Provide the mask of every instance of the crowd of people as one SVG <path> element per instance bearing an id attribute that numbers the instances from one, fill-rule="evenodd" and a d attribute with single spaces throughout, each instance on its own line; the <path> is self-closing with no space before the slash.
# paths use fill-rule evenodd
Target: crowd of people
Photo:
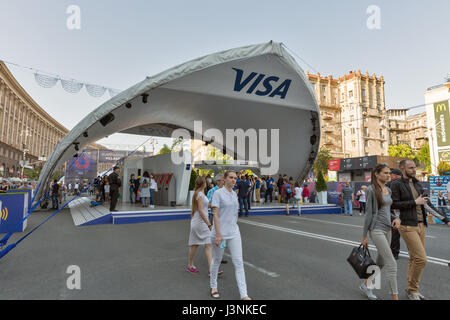
<path id="1" fill-rule="evenodd" d="M 416 166 L 413 160 L 402 160 L 399 169 L 392 169 L 386 164 L 380 164 L 373 170 L 369 186 L 364 186 L 356 194 L 357 200 L 362 203 L 360 214 L 365 214 L 361 244 L 368 249 L 370 237 L 378 251 L 376 263 L 379 268 L 385 270 L 390 293 L 393 300 L 399 300 L 399 292 L 397 280 L 398 274 L 397 262 L 400 246 L 400 236 L 405 242 L 409 252 L 409 262 L 406 274 L 407 282 L 406 294 L 410 300 L 426 300 L 425 296 L 419 292 L 419 285 L 427 260 L 425 245 L 427 214 L 431 214 L 450 227 L 450 222 L 446 215 L 432 205 L 416 177 Z M 199 246 L 204 245 L 208 264 L 210 281 L 209 285 L 211 297 L 220 298 L 217 277 L 224 272 L 220 268 L 225 248 L 229 247 L 241 300 L 249 300 L 244 270 L 241 235 L 237 223 L 239 216 L 248 215 L 248 206 L 251 202 L 253 192 L 266 192 L 263 198 L 266 203 L 276 187 L 281 191 L 281 196 L 289 208 L 295 198 L 305 200 L 299 183 L 285 176 L 275 184 L 274 179 L 270 176 L 262 178 L 245 175 L 228 170 L 224 175 L 215 176 L 216 185 L 213 184 L 210 176 L 198 178 L 195 185 L 195 192 L 192 200 L 188 263 L 186 270 L 194 275 L 200 272 L 194 265 L 194 258 Z M 356 199 L 348 183 L 342 192 L 343 200 L 348 202 L 346 210 L 352 210 L 350 204 Z M 358 288 L 371 300 L 376 300 L 370 281 L 366 279 Z M 443 195 L 439 201 L 445 201 Z"/>
<path id="2" fill-rule="evenodd" d="M 245 172 L 237 172 L 237 180 L 233 190 L 237 193 L 239 205 L 239 216 L 247 216 L 253 204 L 280 203 L 286 204 L 286 214 L 290 216 L 290 209 L 294 208 L 297 209 L 297 215 L 301 215 L 301 205 L 309 203 L 318 203 L 317 192 L 314 190 L 310 191 L 307 184 L 302 182 L 296 181 L 293 178 L 286 175 L 279 175 L 277 181 L 271 176 L 258 176 L 246 174 Z M 204 176 L 206 183 L 205 191 L 208 194 L 210 190 L 217 189 L 217 178 L 215 182 L 209 174 Z"/>

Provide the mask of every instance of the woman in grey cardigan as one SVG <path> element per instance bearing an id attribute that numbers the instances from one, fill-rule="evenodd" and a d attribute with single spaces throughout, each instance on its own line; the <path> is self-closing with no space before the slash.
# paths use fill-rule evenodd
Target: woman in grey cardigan
<path id="1" fill-rule="evenodd" d="M 390 287 L 390 291 L 393 300 L 398 300 L 397 271 L 397 264 L 390 249 L 391 239 L 391 227 L 398 229 L 400 225 L 400 221 L 398 217 L 391 223 L 391 212 L 390 207 L 392 203 L 391 191 L 386 185 L 390 178 L 390 167 L 386 164 L 378 164 L 376 168 L 372 171 L 371 186 L 367 189 L 366 198 L 366 210 L 362 241 L 363 245 L 368 249 L 368 241 L 367 234 L 369 234 L 377 249 L 378 253 L 376 264 L 381 269 L 385 266 L 387 280 Z M 366 294 L 369 299 L 373 300 L 377 299 L 370 288 L 367 280 L 361 284 L 360 289 Z"/>

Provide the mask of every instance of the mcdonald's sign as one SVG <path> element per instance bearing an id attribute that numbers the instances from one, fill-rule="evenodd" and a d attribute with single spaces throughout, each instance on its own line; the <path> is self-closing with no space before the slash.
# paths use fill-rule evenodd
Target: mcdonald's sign
<path id="1" fill-rule="evenodd" d="M 434 104 L 435 125 L 437 142 L 438 147 L 450 146 L 450 114 L 449 105 L 448 101 L 443 101 Z"/>

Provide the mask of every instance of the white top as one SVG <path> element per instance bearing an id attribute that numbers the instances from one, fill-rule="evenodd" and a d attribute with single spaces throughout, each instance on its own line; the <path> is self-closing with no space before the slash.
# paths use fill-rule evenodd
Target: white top
<path id="1" fill-rule="evenodd" d="M 104 185 L 104 191 L 109 193 L 110 191 L 110 185 Z"/>
<path id="2" fill-rule="evenodd" d="M 79 185 L 77 184 L 75 184 L 75 189 L 78 189 L 79 187 Z"/>
<path id="3" fill-rule="evenodd" d="M 157 187 L 156 181 L 153 179 L 151 179 L 150 185 L 150 189 L 156 189 Z"/>
<path id="4" fill-rule="evenodd" d="M 302 194 L 303 188 L 299 187 L 295 187 L 296 194 L 295 195 L 295 199 L 299 199 L 298 200 L 302 198 Z"/>
<path id="5" fill-rule="evenodd" d="M 447 192 L 450 192 L 450 182 L 448 182 L 447 185 Z"/>
<path id="6" fill-rule="evenodd" d="M 359 203 L 360 202 L 366 202 L 366 193 L 362 190 L 360 190 L 359 194 L 360 193 Z"/>
<path id="7" fill-rule="evenodd" d="M 208 215 L 208 209 L 209 203 L 208 199 L 204 194 L 203 192 L 199 192 L 197 196 L 197 200 L 200 198 L 202 198 L 203 211 L 205 215 Z M 199 210 L 197 209 L 194 213 L 194 215 L 191 221 L 197 222 L 200 223 L 205 223 L 203 219 L 201 217 Z"/>
<path id="8" fill-rule="evenodd" d="M 215 190 L 211 204 L 212 208 L 216 207 L 219 208 L 219 219 L 220 229 L 223 239 L 231 239 L 239 236 L 239 228 L 237 223 L 238 219 L 239 203 L 238 198 L 236 192 L 232 191 L 231 192 L 225 187 Z M 212 229 L 211 237 L 216 238 L 216 231 L 214 226 Z"/>

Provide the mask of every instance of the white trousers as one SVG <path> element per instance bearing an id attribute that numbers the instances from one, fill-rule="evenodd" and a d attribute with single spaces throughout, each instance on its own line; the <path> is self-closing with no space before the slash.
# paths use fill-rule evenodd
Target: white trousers
<path id="1" fill-rule="evenodd" d="M 225 240 L 226 244 L 229 249 L 234 267 L 235 271 L 235 275 L 241 299 L 248 296 L 246 283 L 245 276 L 244 266 L 242 254 L 242 245 L 240 233 L 238 236 L 232 239 Z M 225 249 L 222 249 L 215 245 L 213 237 L 212 240 L 212 260 L 210 274 L 210 288 L 218 288 L 217 281 L 218 272 L 223 256 Z"/>

